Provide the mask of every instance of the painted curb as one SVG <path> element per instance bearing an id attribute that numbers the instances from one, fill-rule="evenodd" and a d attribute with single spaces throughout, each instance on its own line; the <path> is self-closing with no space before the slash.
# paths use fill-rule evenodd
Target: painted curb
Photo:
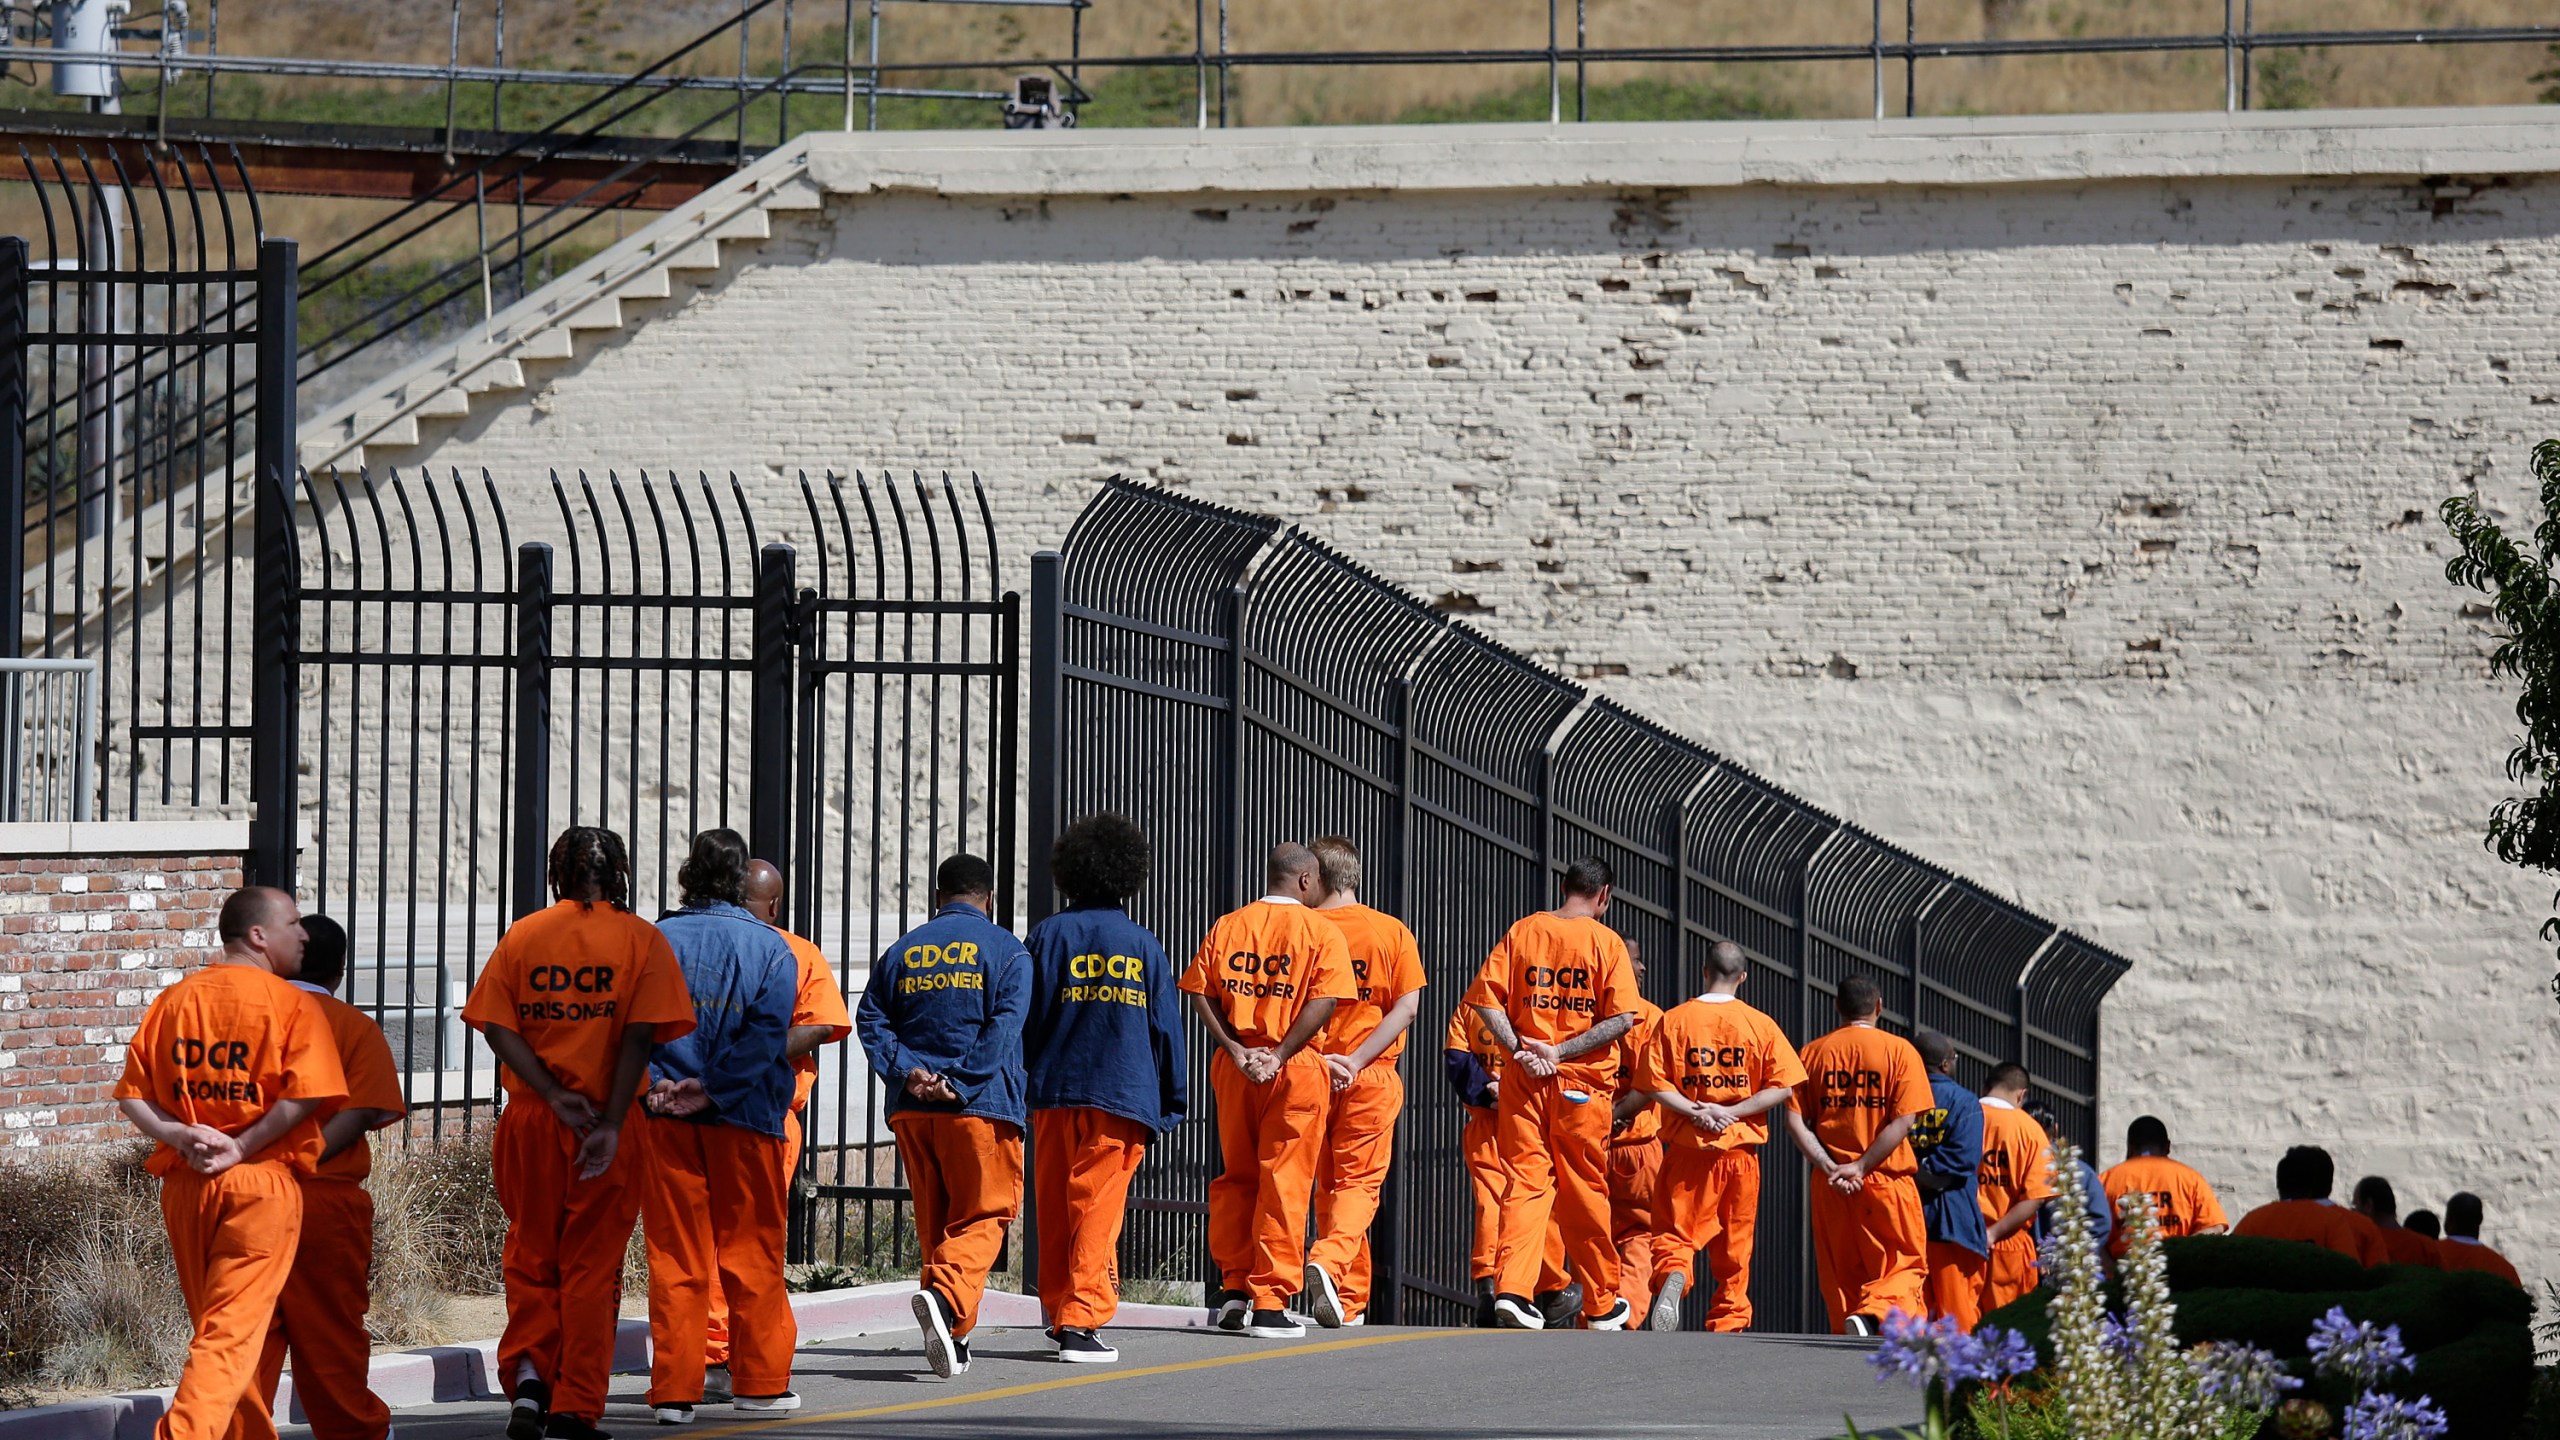
<path id="1" fill-rule="evenodd" d="M 381 1354 L 374 1356 L 368 1376 L 370 1387 L 393 1409 L 483 1398 L 496 1395 L 496 1339 Z M 147 1440 L 174 1391 L 162 1389 L 72 1401 L 0 1414 L 0 1440 Z M 802 1344 L 906 1331 L 915 1325 L 909 1299 L 916 1282 L 903 1281 L 791 1296 Z M 1210 1319 L 1203 1308 L 1130 1303 L 1120 1308 L 1115 1328 L 1206 1328 Z M 982 1300 L 981 1323 L 1008 1328 L 1035 1328 L 1041 1320 L 1036 1297 L 990 1290 Z M 651 1350 L 646 1321 L 624 1318 L 617 1328 L 615 1374 L 646 1373 Z M 279 1421 L 302 1422 L 289 1374 L 281 1384 L 276 1402 Z"/>

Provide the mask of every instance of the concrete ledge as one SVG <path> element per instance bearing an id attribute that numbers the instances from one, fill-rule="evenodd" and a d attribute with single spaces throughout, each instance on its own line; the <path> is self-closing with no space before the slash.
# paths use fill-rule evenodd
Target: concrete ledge
<path id="1" fill-rule="evenodd" d="M 947 196 L 1086 195 L 1728 187 L 1740 185 L 1964 185 L 2199 177 L 2419 176 L 2560 173 L 2560 108 L 2524 106 L 2433 109 L 1794 121 L 1319 127 L 1224 130 L 1110 130 L 814 133 L 806 137 L 811 177 L 824 191 L 841 194 L 920 192 Z"/>
<path id="2" fill-rule="evenodd" d="M 496 1339 L 374 1356 L 369 1375 L 370 1388 L 394 1409 L 496 1396 Z M 0 1413 L 0 1440 L 147 1440 L 174 1391 L 162 1389 Z M 791 1296 L 802 1345 L 914 1329 L 910 1300 L 916 1282 L 902 1281 Z M 1201 1307 L 1123 1305 L 1115 1326 L 1133 1328 L 1205 1328 L 1209 1318 Z M 990 1290 L 982 1305 L 982 1324 L 1020 1328 L 1039 1324 L 1037 1298 Z M 651 1360 L 647 1322 L 625 1318 L 618 1326 L 615 1374 L 646 1374 Z M 287 1374 L 277 1396 L 278 1419 L 304 1422 Z"/>
<path id="3" fill-rule="evenodd" d="M 0 857 L 188 855 L 239 855 L 247 853 L 249 822 L 238 819 L 209 820 L 32 823 L 0 823 Z"/>

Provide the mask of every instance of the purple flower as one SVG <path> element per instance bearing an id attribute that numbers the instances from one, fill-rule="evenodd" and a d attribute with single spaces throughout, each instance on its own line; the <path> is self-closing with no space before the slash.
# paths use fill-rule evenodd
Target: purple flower
<path id="1" fill-rule="evenodd" d="M 2040 1359 L 2034 1345 L 2020 1332 L 1995 1326 L 1986 1326 L 1970 1337 L 1976 1353 L 1971 1374 L 1960 1378 L 1994 1383 L 2008 1380 L 2037 1368 Z"/>
<path id="2" fill-rule="evenodd" d="M 2228 1342 L 2201 1344 L 2189 1352 L 2202 1394 L 2248 1410 L 2267 1410 L 2276 1407 L 2287 1392 L 2301 1389 L 2304 1382 L 2286 1372 L 2282 1362 L 2270 1352 L 2255 1346 Z"/>
<path id="3" fill-rule="evenodd" d="M 1979 1365 L 1979 1347 L 1952 1318 L 1932 1322 L 1921 1316 L 1892 1312 L 1885 1317 L 1882 1342 L 1868 1360 L 1880 1381 L 1899 1377 L 1921 1386 L 1942 1380 L 1952 1384 L 1968 1379 Z"/>
<path id="4" fill-rule="evenodd" d="M 2347 1409 L 2341 1440 L 2441 1440 L 2449 1431 L 2448 1417 L 2426 1396 L 2413 1401 L 2380 1392 L 2368 1392 Z"/>
<path id="5" fill-rule="evenodd" d="M 2315 1323 L 2308 1347 L 2316 1368 L 2324 1375 L 2344 1378 L 2368 1389 L 2398 1374 L 2413 1371 L 2414 1364 L 2404 1349 L 2397 1326 L 2379 1326 L 2351 1320 L 2341 1307 L 2333 1307 Z"/>
<path id="6" fill-rule="evenodd" d="M 2129 1361 L 2138 1359 L 2141 1345 L 2138 1335 L 2115 1315 L 2111 1313 L 2101 1317 L 2101 1338 L 2103 1347 L 2109 1352 L 2122 1359 Z"/>

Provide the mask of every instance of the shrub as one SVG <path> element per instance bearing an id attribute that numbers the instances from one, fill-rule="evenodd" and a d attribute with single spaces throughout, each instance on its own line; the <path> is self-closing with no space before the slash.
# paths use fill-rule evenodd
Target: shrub
<path id="1" fill-rule="evenodd" d="M 430 1291 L 447 1295 L 494 1295 L 503 1291 L 502 1252 L 507 1222 L 496 1195 L 491 1163 L 491 1131 L 485 1127 L 435 1140 L 415 1137 L 405 1143 L 391 1130 L 373 1135 L 373 1172 L 370 1186 L 376 1206 L 375 1286 L 377 1298 L 387 1290 Z"/>
<path id="2" fill-rule="evenodd" d="M 47 1217 L 58 1226 L 59 1243 L 35 1279 L 43 1334 L 40 1375 L 45 1384 L 63 1389 L 119 1389 L 172 1384 L 184 1362 L 192 1328 L 181 1294 L 171 1280 L 172 1265 L 158 1203 L 158 1181 L 141 1167 L 152 1147 L 137 1144 L 49 1162 L 72 1176 L 55 1194 L 67 1207 Z"/>

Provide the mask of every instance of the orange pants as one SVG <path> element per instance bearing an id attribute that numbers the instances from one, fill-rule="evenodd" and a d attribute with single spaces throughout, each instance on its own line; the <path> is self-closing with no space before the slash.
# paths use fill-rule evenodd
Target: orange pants
<path id="1" fill-rule="evenodd" d="M 911 1189 L 921 1259 L 920 1284 L 941 1294 L 957 1313 L 954 1336 L 967 1337 L 976 1324 L 987 1277 L 1002 1252 L 1008 1228 L 1019 1214 L 1023 1180 L 1021 1130 L 1010 1122 L 974 1116 L 904 1112 L 890 1118 Z"/>
<path id="2" fill-rule="evenodd" d="M 736 1395 L 777 1395 L 789 1389 L 797 1331 L 782 1272 L 786 1217 L 781 1158 L 787 1141 L 724 1124 L 635 1115 L 630 1127 L 647 1129 L 647 1164 L 640 1185 L 648 1266 L 652 1363 L 650 1403 L 697 1403 L 703 1398 L 710 1296 L 715 1281 L 734 1328 L 726 1347 Z"/>
<path id="3" fill-rule="evenodd" d="M 1246 1292 L 1256 1310 L 1277 1310 L 1303 1286 L 1306 1224 L 1330 1087 L 1321 1058 L 1302 1049 L 1268 1083 L 1251 1083 L 1221 1051 L 1210 1063 L 1223 1170 L 1208 1186 L 1208 1242 L 1224 1289 Z"/>
<path id="4" fill-rule="evenodd" d="M 1674 1274 L 1691 1274 L 1701 1249 L 1708 1255 L 1706 1329 L 1722 1333 L 1748 1330 L 1753 1314 L 1749 1288 L 1761 1179 L 1757 1149 L 1746 1145 L 1714 1150 L 1669 1146 L 1655 1193 L 1659 1227 L 1654 1244 L 1653 1284 L 1657 1289 Z"/>
<path id="5" fill-rule="evenodd" d="M 303 1190 L 291 1170 L 281 1163 L 240 1164 L 210 1179 L 183 1168 L 163 1178 L 160 1200 L 180 1289 L 195 1327 L 176 1393 L 154 1429 L 155 1440 L 273 1440 L 276 1435 L 267 1393 L 256 1387 L 267 1336 L 292 1267 L 303 1216 Z"/>
<path id="6" fill-rule="evenodd" d="M 1318 1162 L 1315 1203 L 1316 1239 L 1307 1254 L 1307 1263 L 1321 1266 L 1336 1284 L 1345 1317 L 1365 1313 L 1370 1295 L 1372 1263 L 1369 1235 L 1391 1159 L 1396 1127 L 1405 1100 L 1402 1080 L 1393 1062 L 1376 1062 L 1359 1071 L 1351 1085 L 1332 1095 Z"/>
<path id="7" fill-rule="evenodd" d="M 1927 1278 L 1926 1297 L 1931 1318 L 1954 1318 L 1968 1334 L 1979 1326 L 1982 1314 L 1981 1297 L 1987 1266 L 1986 1258 L 1960 1245 L 1931 1240 L 1926 1245 Z"/>
<path id="8" fill-rule="evenodd" d="M 1984 1276 L 1980 1306 L 1982 1313 L 1988 1314 L 2033 1291 L 2039 1283 L 2039 1251 L 2030 1225 L 1993 1244 Z"/>
<path id="9" fill-rule="evenodd" d="M 1619 1262 L 1610 1232 L 1608 1171 L 1609 1087 L 1573 1074 L 1539 1080 L 1522 1073 L 1506 1073 L 1497 1097 L 1497 1145 L 1507 1176 L 1497 1247 L 1498 1288 L 1502 1294 L 1533 1295 L 1544 1267 L 1550 1218 L 1555 1219 L 1565 1253 L 1584 1285 L 1584 1317 L 1604 1316 L 1619 1298 Z M 1593 1096 L 1578 1105 L 1563 1097 L 1569 1087 Z"/>
<path id="10" fill-rule="evenodd" d="M 708 1279 L 708 1316 L 705 1351 L 707 1365 L 726 1366 L 729 1362 L 729 1307 L 716 1271 Z M 784 1118 L 784 1144 L 781 1154 L 781 1170 L 787 1230 L 788 1209 L 793 1195 L 793 1183 L 804 1137 L 800 1109 L 787 1112 Z M 805 1105 L 806 1087 L 801 1094 L 801 1103 Z"/>
<path id="11" fill-rule="evenodd" d="M 369 1389 L 370 1337 L 364 1320 L 368 1310 L 374 1211 L 372 1198 L 359 1182 L 306 1177 L 301 1183 L 304 1217 L 290 1275 L 280 1295 L 275 1324 L 270 1327 L 259 1372 L 258 1393 L 271 1407 L 289 1349 L 295 1378 L 295 1396 L 316 1440 L 384 1440 L 390 1429 L 389 1408 Z"/>
<path id="12" fill-rule="evenodd" d="M 1808 1211 L 1814 1240 L 1819 1283 L 1834 1333 L 1846 1333 L 1846 1319 L 1853 1314 L 1880 1317 L 1892 1312 L 1925 1315 L 1925 1223 L 1916 1184 L 1909 1176 L 1869 1175 L 1856 1193 L 1843 1195 L 1818 1174 L 1809 1175 Z"/>
<path id="13" fill-rule="evenodd" d="M 552 1411 L 592 1423 L 601 1415 L 612 1369 L 625 1251 L 641 1205 L 637 1176 L 649 1166 L 647 1125 L 635 1107 L 621 1135 L 617 1157 L 604 1174 L 590 1181 L 577 1178 L 578 1138 L 539 1100 L 516 1099 L 500 1115 L 492 1143 L 496 1195 L 510 1222 L 502 1256 L 508 1318 L 497 1353 L 500 1383 L 512 1399 L 520 1363 L 527 1362 L 550 1384 Z"/>
<path id="14" fill-rule="evenodd" d="M 1609 1149 L 1608 1172 L 1612 1241 L 1620 1261 L 1619 1293 L 1637 1313 L 1646 1310 L 1651 1301 L 1653 1266 L 1660 1215 L 1657 1207 L 1658 1179 L 1664 1163 L 1664 1147 L 1658 1135 L 1634 1141 L 1614 1140 Z"/>
<path id="15" fill-rule="evenodd" d="M 1125 1219 L 1127 1190 L 1155 1134 L 1151 1126 L 1093 1107 L 1064 1107 L 1034 1111 L 1034 1178 L 1040 1251 L 1037 1284 L 1043 1310 L 1052 1326 L 1096 1330 L 1112 1321 L 1118 1306 L 1117 1248 Z"/>
<path id="16" fill-rule="evenodd" d="M 1462 1134 L 1462 1153 L 1474 1200 L 1470 1263 L 1470 1279 L 1494 1278 L 1501 1203 L 1507 1180 L 1496 1149 L 1496 1111 L 1491 1108 L 1468 1107 Z"/>

